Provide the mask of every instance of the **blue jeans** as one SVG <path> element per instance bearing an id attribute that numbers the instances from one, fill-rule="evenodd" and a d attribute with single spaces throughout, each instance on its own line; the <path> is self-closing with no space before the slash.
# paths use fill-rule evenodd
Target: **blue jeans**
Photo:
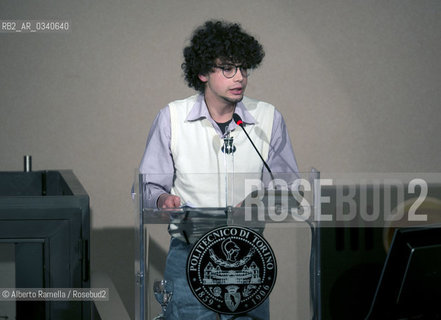
<path id="1" fill-rule="evenodd" d="M 169 320 L 213 320 L 218 319 L 227 320 L 269 320 L 269 301 L 267 300 L 256 308 L 243 315 L 220 315 L 217 319 L 217 314 L 200 303 L 193 294 L 187 282 L 186 269 L 187 258 L 191 250 L 192 246 L 185 243 L 177 239 L 172 238 L 169 251 L 167 257 L 164 278 L 169 280 L 173 280 L 174 286 L 173 296 L 167 308 L 166 319 Z"/>

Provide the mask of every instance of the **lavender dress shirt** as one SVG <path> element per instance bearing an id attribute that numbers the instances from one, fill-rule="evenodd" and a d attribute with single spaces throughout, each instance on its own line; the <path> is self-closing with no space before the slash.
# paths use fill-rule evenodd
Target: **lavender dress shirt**
<path id="1" fill-rule="evenodd" d="M 170 148 L 171 132 L 170 114 L 169 107 L 167 106 L 160 110 L 151 127 L 148 137 L 143 157 L 139 169 L 140 173 L 148 175 L 151 183 L 146 191 L 147 196 L 144 206 L 151 208 L 155 208 L 159 196 L 164 193 L 169 193 L 172 187 L 174 167 L 173 159 Z M 285 123 L 281 113 L 275 109 L 272 131 L 267 162 L 272 172 L 289 173 L 298 172 L 298 169 L 291 143 Z M 207 118 L 213 126 L 221 138 L 224 135 L 217 124 L 211 117 L 205 103 L 203 95 L 199 95 L 195 104 L 188 115 L 186 120 L 195 121 Z M 236 106 L 235 112 L 241 117 L 245 125 L 255 123 L 255 119 L 246 109 L 243 103 L 239 102 Z M 225 131 L 227 132 L 236 129 L 237 125 L 232 120 Z"/>

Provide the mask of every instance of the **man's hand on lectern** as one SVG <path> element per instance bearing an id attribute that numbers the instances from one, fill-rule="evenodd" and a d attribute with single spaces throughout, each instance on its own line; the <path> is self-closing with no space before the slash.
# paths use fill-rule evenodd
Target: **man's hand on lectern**
<path id="1" fill-rule="evenodd" d="M 165 193 L 163 194 L 161 194 L 157 201 L 157 204 L 158 208 L 164 208 L 162 209 L 171 208 L 176 208 L 180 207 L 181 203 L 181 201 L 179 197 L 177 196 Z"/>

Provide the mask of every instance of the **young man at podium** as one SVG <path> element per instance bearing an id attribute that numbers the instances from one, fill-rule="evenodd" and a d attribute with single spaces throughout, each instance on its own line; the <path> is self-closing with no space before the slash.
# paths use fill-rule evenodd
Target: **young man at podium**
<path id="1" fill-rule="evenodd" d="M 270 168 L 272 172 L 298 172 L 297 165 L 283 117 L 271 104 L 249 98 L 244 96 L 251 70 L 259 66 L 264 56 L 263 47 L 254 37 L 243 31 L 240 25 L 221 21 L 208 21 L 194 31 L 189 45 L 183 49 L 184 59 L 182 66 L 187 84 L 199 93 L 186 99 L 172 102 L 160 111 L 151 128 L 140 167 L 140 173 L 147 174 L 157 181 L 150 181 L 148 195 L 144 201 L 148 207 L 167 208 L 175 208 L 184 205 L 199 207 L 225 207 L 225 190 L 214 181 L 201 179 L 202 174 L 216 174 L 221 172 L 250 173 L 264 172 Z M 167 311 L 167 319 L 216 319 L 215 313 L 201 305 L 192 294 L 186 282 L 186 260 L 191 246 L 177 238 L 172 238 L 166 264 L 165 279 L 174 280 L 174 294 Z M 268 303 L 264 303 L 255 309 L 234 319 L 269 319 Z M 221 319 L 230 319 L 231 316 L 222 315 Z M 261 156 L 255 151 L 254 144 Z M 244 126 L 240 129 L 238 123 Z M 249 134 L 248 138 L 243 129 Z"/>

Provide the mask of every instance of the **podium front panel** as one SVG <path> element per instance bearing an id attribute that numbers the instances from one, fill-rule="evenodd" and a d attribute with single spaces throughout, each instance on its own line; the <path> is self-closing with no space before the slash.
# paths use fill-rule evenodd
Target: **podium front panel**
<path id="1" fill-rule="evenodd" d="M 146 206 L 148 176 L 138 175 L 135 184 L 138 222 L 136 226 L 137 242 L 135 267 L 136 293 L 136 319 L 154 319 L 161 311 L 161 307 L 155 298 L 153 286 L 155 280 L 166 279 L 166 261 L 171 241 L 178 241 L 197 251 L 196 245 L 208 252 L 209 241 L 203 238 L 219 242 L 219 247 L 236 244 L 235 258 L 229 261 L 238 265 L 242 263 L 245 271 L 237 274 L 236 285 L 230 286 L 210 286 L 210 277 L 214 277 L 218 280 L 228 271 L 228 257 L 225 251 L 207 254 L 205 269 L 210 269 L 210 276 L 203 276 L 200 285 L 209 283 L 204 289 L 215 298 L 227 299 L 228 291 L 224 288 L 240 287 L 233 301 L 238 298 L 242 304 L 238 307 L 253 309 L 253 305 L 261 305 L 259 298 L 269 302 L 270 319 L 284 319 L 288 313 L 291 319 L 313 319 L 318 305 L 319 262 L 318 257 L 318 236 L 316 225 L 313 221 L 314 209 L 314 179 L 318 177 L 318 174 L 280 174 L 270 179 L 257 174 L 220 177 L 225 183 L 222 188 L 224 198 L 213 206 L 191 206 L 184 202 L 182 207 L 174 209 L 164 209 L 150 208 Z M 228 319 L 234 316 L 236 306 L 230 304 L 225 308 L 215 301 L 206 307 L 220 314 L 226 314 Z M 219 176 L 199 175 L 196 180 L 206 179 L 214 183 L 219 182 Z M 246 236 L 249 246 L 240 244 L 240 233 Z M 253 252 L 256 257 L 261 257 L 264 265 L 259 265 L 258 258 L 254 264 L 251 257 Z M 272 282 L 259 282 L 259 276 L 276 279 Z M 226 236 L 225 232 L 233 237 L 214 240 L 217 236 Z M 255 269 L 256 278 L 246 275 L 251 273 Z M 187 268 L 192 268 L 192 261 L 188 259 Z M 263 269 L 272 267 L 276 270 L 268 270 L 266 274 Z M 274 262 L 272 259 L 267 251 L 272 251 Z M 259 295 L 259 284 L 262 289 Z M 258 235 L 265 240 L 260 241 Z M 250 297 L 247 301 L 247 293 Z"/>

